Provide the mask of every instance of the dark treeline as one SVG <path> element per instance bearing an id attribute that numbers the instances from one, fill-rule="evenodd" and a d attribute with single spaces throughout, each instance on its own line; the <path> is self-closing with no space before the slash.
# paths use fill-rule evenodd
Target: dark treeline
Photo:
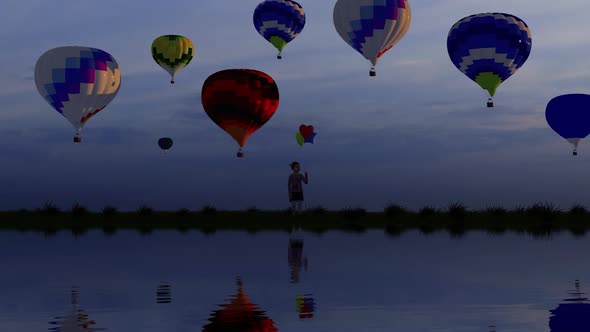
<path id="1" fill-rule="evenodd" d="M 390 204 L 381 212 L 369 212 L 361 208 L 346 208 L 335 211 L 325 209 L 319 206 L 297 213 L 289 209 L 283 210 L 260 210 L 254 207 L 241 211 L 231 211 L 219 210 L 212 206 L 206 206 L 197 211 L 182 209 L 175 211 L 157 211 L 145 205 L 132 212 L 120 211 L 114 207 L 108 206 L 97 212 L 93 212 L 76 203 L 68 210 L 62 210 L 50 202 L 43 207 L 36 210 L 0 211 L 0 230 L 38 231 L 51 235 L 61 230 L 69 230 L 75 235 L 81 235 L 91 229 L 101 229 L 106 234 L 112 234 L 121 229 L 134 229 L 145 235 L 157 229 L 176 229 L 181 232 L 186 232 L 192 229 L 199 230 L 204 233 L 212 233 L 218 230 L 244 230 L 249 232 L 266 231 L 283 231 L 290 232 L 298 228 L 311 232 L 320 233 L 331 230 L 341 230 L 361 233 L 371 229 L 381 229 L 393 236 L 397 236 L 408 230 L 418 230 L 425 234 L 444 230 L 453 236 L 460 236 L 468 231 L 477 230 L 486 231 L 493 234 L 500 234 L 509 231 L 537 236 L 545 236 L 562 231 L 568 231 L 575 235 L 584 235 L 590 227 L 590 213 L 583 205 L 576 205 L 566 210 L 561 209 L 550 203 L 539 203 L 526 207 L 517 207 L 513 209 L 494 207 L 478 210 L 470 210 L 460 203 L 452 203 L 443 209 L 426 206 L 416 211 L 407 209 L 397 204 Z"/>

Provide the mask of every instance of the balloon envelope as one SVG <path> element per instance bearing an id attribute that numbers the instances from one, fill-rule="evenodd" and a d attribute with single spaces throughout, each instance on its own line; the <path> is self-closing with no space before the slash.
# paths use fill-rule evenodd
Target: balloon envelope
<path id="1" fill-rule="evenodd" d="M 258 5 L 255 10 L 253 16 L 253 22 L 255 27 L 258 32 L 262 36 L 281 52 L 286 45 L 300 34 L 304 27 L 306 19 L 304 10 L 300 4 L 291 0 L 265 0 Z"/>
<path id="2" fill-rule="evenodd" d="M 191 40 L 186 37 L 178 35 L 163 35 L 154 40 L 151 47 L 152 56 L 155 62 L 170 74 L 173 84 L 173 80 L 176 74 L 190 63 L 194 55 L 194 46 Z"/>
<path id="3" fill-rule="evenodd" d="M 163 137 L 158 140 L 158 144 L 161 149 L 164 150 L 169 150 L 173 145 L 173 141 L 172 139 L 167 137 Z"/>
<path id="4" fill-rule="evenodd" d="M 225 131 L 237 142 L 240 147 L 244 146 L 249 136 L 263 126 L 276 112 L 279 102 L 279 92 L 275 81 L 268 75 L 259 71 L 248 69 L 229 69 L 217 72 L 208 77 L 203 85 L 201 96 L 203 108 L 212 121 Z"/>
<path id="5" fill-rule="evenodd" d="M 111 55 L 102 50 L 89 47 L 67 46 L 47 50 L 38 60 L 35 67 L 35 84 L 38 91 L 45 100 L 59 113 L 67 119 L 78 133 L 82 128 L 88 119 L 102 110 L 113 100 L 119 91 L 121 80 L 121 75 L 118 63 Z"/>
<path id="6" fill-rule="evenodd" d="M 568 94 L 554 97 L 547 105 L 545 114 L 548 125 L 558 134 L 565 139 L 576 145 L 579 140 L 584 138 L 590 134 L 590 95 L 582 94 Z"/>
<path id="7" fill-rule="evenodd" d="M 300 132 L 297 132 L 296 135 L 296 140 L 297 142 L 301 147 L 304 143 L 304 139 Z"/>
<path id="8" fill-rule="evenodd" d="M 301 124 L 299 128 L 299 131 L 304 139 L 305 138 L 309 137 L 313 132 L 314 130 L 314 127 L 310 125 L 307 125 Z"/>
<path id="9" fill-rule="evenodd" d="M 316 135 L 315 131 L 314 133 L 313 133 L 306 138 L 304 140 L 305 143 L 309 143 L 313 144 L 313 140 Z"/>
<path id="10" fill-rule="evenodd" d="M 520 68 L 526 61 L 530 55 L 532 44 L 531 33 L 526 23 L 514 15 L 503 13 L 482 13 L 464 17 L 453 25 L 449 32 L 447 40 L 447 50 L 453 64 L 465 75 L 489 92 L 490 96 L 494 96 L 497 88 Z"/>
<path id="11" fill-rule="evenodd" d="M 411 18 L 411 12 L 408 0 L 338 0 L 335 5 L 333 12 L 333 21 L 337 32 L 345 42 L 371 62 L 374 67 L 377 63 L 379 58 L 387 51 L 403 38 L 410 26 Z"/>

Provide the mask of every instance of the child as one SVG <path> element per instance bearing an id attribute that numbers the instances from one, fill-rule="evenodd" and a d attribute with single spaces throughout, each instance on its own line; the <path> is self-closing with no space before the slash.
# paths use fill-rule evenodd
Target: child
<path id="1" fill-rule="evenodd" d="M 290 164 L 290 166 L 293 171 L 293 173 L 289 175 L 288 184 L 289 200 L 292 205 L 292 209 L 297 212 L 301 212 L 302 208 L 303 199 L 303 191 L 302 182 L 306 184 L 308 183 L 308 175 L 306 171 L 304 176 L 300 174 L 300 164 L 295 161 Z"/>

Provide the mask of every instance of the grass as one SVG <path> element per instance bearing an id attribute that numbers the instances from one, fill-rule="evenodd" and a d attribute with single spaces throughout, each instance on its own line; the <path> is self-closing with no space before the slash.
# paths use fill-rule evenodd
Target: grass
<path id="1" fill-rule="evenodd" d="M 150 216 L 154 214 L 154 210 L 150 207 L 146 205 L 142 205 L 138 208 L 137 213 L 138 215 L 144 217 Z"/>
<path id="2" fill-rule="evenodd" d="M 395 218 L 400 217 L 404 215 L 408 212 L 405 208 L 395 203 L 391 203 L 384 208 L 384 213 L 386 217 L 391 218 Z"/>
<path id="3" fill-rule="evenodd" d="M 579 217 L 581 216 L 585 216 L 588 212 L 584 205 L 579 204 L 575 204 L 570 208 L 569 213 L 570 215 Z"/>
<path id="4" fill-rule="evenodd" d="M 211 216 L 217 214 L 217 210 L 214 206 L 210 205 L 206 205 L 201 209 L 200 213 L 205 216 Z"/>
<path id="5" fill-rule="evenodd" d="M 63 211 L 49 200 L 42 208 L 32 210 L 0 211 L 0 230 L 37 231 L 51 237 L 60 231 L 68 231 L 77 236 L 83 235 L 90 230 L 102 231 L 106 235 L 114 235 L 118 230 L 131 229 L 145 235 L 160 229 L 170 229 L 185 233 L 191 230 L 197 230 L 205 234 L 211 234 L 223 230 L 242 230 L 254 233 L 261 231 L 276 231 L 287 232 L 296 227 L 318 234 L 331 230 L 362 233 L 372 229 L 381 229 L 389 236 L 396 237 L 410 230 L 415 230 L 427 235 L 436 232 L 445 231 L 452 236 L 459 237 L 471 231 L 478 230 L 494 235 L 512 232 L 540 237 L 546 237 L 557 232 L 566 231 L 576 236 L 584 236 L 590 229 L 590 213 L 583 205 L 577 204 L 565 210 L 548 202 L 536 203 L 527 207 L 521 206 L 509 209 L 498 206 L 490 206 L 480 210 L 468 210 L 461 202 L 452 202 L 444 209 L 437 209 L 431 206 L 426 206 L 416 210 L 411 210 L 394 203 L 389 204 L 380 212 L 371 212 L 359 207 L 349 207 L 339 210 L 329 210 L 319 206 L 309 208 L 299 215 L 290 210 L 263 210 L 253 207 L 240 211 L 219 210 L 210 205 L 206 205 L 199 211 L 192 211 L 185 209 L 174 211 L 157 211 L 145 205 L 140 206 L 135 212 L 120 211 L 110 205 L 97 212 L 91 211 L 78 203 L 74 203 L 69 211 Z"/>
<path id="6" fill-rule="evenodd" d="M 436 214 L 437 212 L 437 210 L 432 207 L 428 206 L 425 206 L 418 211 L 418 217 L 421 218 L 427 218 L 432 216 Z"/>
<path id="7" fill-rule="evenodd" d="M 467 213 L 466 207 L 463 204 L 459 202 L 453 202 L 448 205 L 447 212 L 448 216 L 452 219 L 458 221 L 463 221 Z"/>
<path id="8" fill-rule="evenodd" d="M 252 215 L 260 212 L 260 209 L 256 208 L 258 207 L 253 206 L 251 207 L 250 207 L 245 211 L 249 214 Z"/>
<path id="9" fill-rule="evenodd" d="M 306 214 L 315 216 L 324 215 L 326 214 L 327 210 L 321 206 L 314 206 L 316 207 L 308 208 L 305 212 Z"/>
<path id="10" fill-rule="evenodd" d="M 110 206 L 105 206 L 101 211 L 104 216 L 112 216 L 116 214 L 117 214 L 118 211 L 117 208 Z"/>
<path id="11" fill-rule="evenodd" d="M 51 216 L 53 215 L 57 215 L 60 211 L 60 209 L 54 204 L 50 201 L 49 201 L 45 203 L 43 208 L 40 210 L 42 214 Z"/>
<path id="12" fill-rule="evenodd" d="M 78 217 L 83 216 L 88 214 L 88 210 L 86 207 L 82 206 L 77 202 L 72 206 L 71 211 L 72 215 Z"/>
<path id="13" fill-rule="evenodd" d="M 190 215 L 191 213 L 190 209 L 182 208 L 180 209 L 176 212 L 178 216 L 183 216 L 185 217 Z"/>

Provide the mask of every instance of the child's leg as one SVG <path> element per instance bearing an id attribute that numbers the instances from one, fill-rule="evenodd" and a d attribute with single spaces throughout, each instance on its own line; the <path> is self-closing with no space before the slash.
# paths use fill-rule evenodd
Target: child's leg
<path id="1" fill-rule="evenodd" d="M 303 201 L 297 201 L 297 203 L 298 207 L 297 207 L 299 212 L 303 211 L 302 210 Z"/>
<path id="2" fill-rule="evenodd" d="M 296 205 L 297 201 L 291 201 L 291 209 L 294 211 L 296 211 Z"/>

